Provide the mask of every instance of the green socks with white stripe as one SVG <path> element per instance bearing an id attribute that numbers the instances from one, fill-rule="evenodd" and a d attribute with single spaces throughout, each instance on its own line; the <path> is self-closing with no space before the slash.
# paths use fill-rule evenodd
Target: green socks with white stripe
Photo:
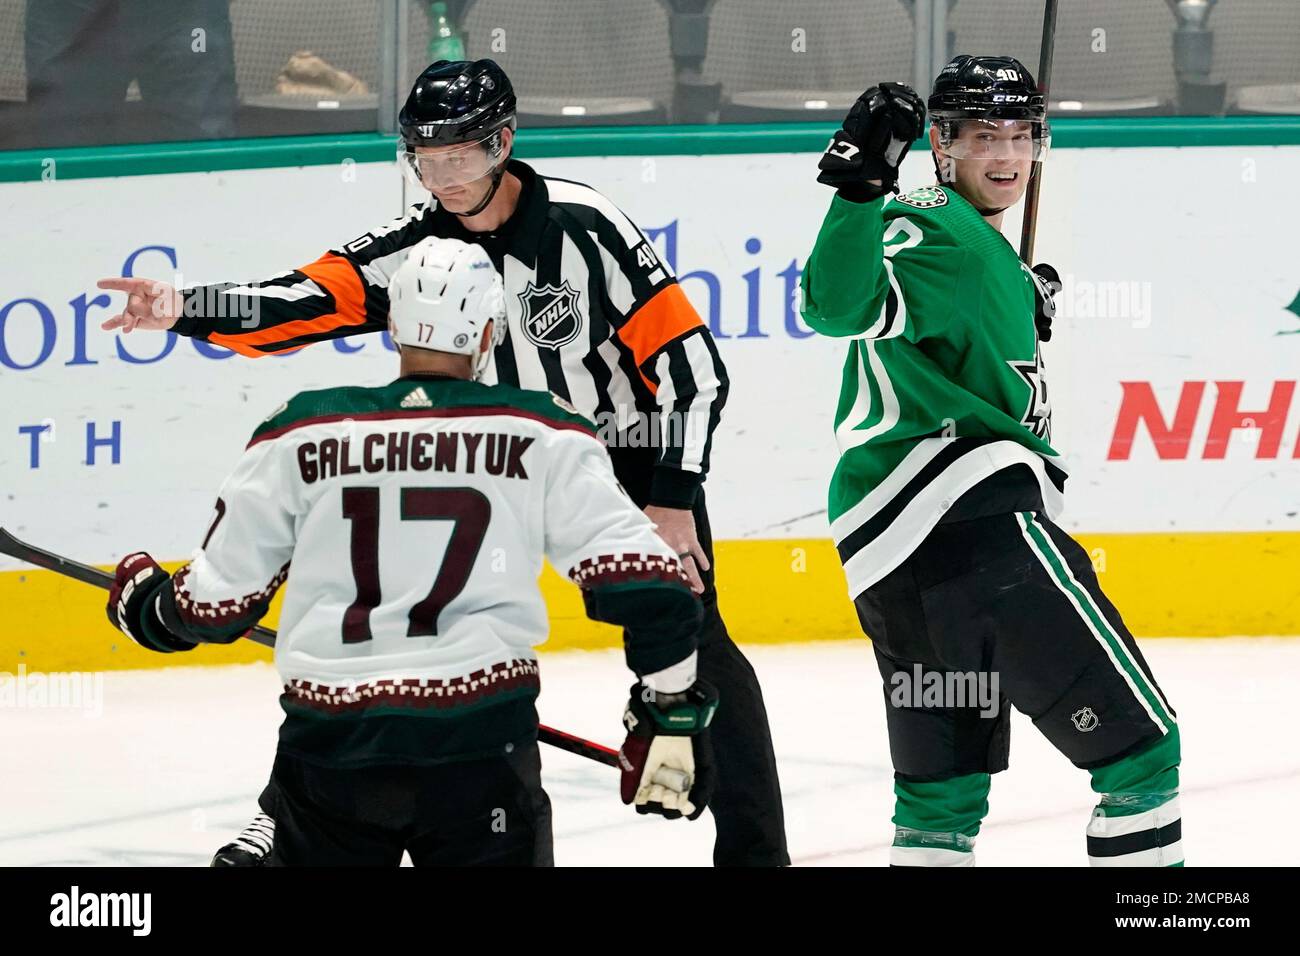
<path id="1" fill-rule="evenodd" d="M 1137 753 L 1091 771 L 1093 789 L 1102 794 L 1087 829 L 1088 856 L 1091 866 L 1116 867 L 1182 866 L 1184 861 L 1181 839 L 1181 816 L 1178 798 L 1179 737 L 1176 725 L 1151 746 Z"/>
<path id="2" fill-rule="evenodd" d="M 896 828 L 890 855 L 890 866 L 974 866 L 974 841 L 988 807 L 987 799 L 991 782 L 989 774 L 976 773 L 934 782 L 915 782 L 895 775 L 896 810 L 893 818 Z"/>
<path id="3" fill-rule="evenodd" d="M 1087 855 L 1092 866 L 1121 867 L 1182 866 L 1181 817 L 1178 798 L 1180 746 L 1176 724 L 1149 747 L 1091 771 L 1093 789 L 1102 795 L 1087 826 Z M 987 810 L 991 776 L 977 773 L 936 781 L 918 782 L 895 774 L 895 834 L 890 856 L 890 866 L 975 866 L 974 843 Z"/>

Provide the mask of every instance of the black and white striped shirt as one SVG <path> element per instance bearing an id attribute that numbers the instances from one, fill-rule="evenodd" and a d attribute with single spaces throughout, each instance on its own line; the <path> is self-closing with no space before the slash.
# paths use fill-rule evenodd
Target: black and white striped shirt
<path id="1" fill-rule="evenodd" d="M 596 423 L 600 435 L 614 448 L 657 448 L 648 503 L 689 508 L 708 469 L 711 443 L 728 390 L 727 374 L 708 328 L 686 298 L 672 272 L 636 225 L 602 194 L 583 184 L 540 175 L 521 161 L 512 161 L 507 169 L 523 184 L 516 210 L 497 231 L 474 233 L 432 199 L 406 216 L 325 254 L 317 261 L 261 282 L 194 287 L 184 290 L 185 309 L 174 330 L 254 357 L 289 350 L 327 339 L 388 328 L 387 283 L 412 246 L 427 236 L 454 237 L 483 246 L 504 278 L 508 331 L 484 380 L 551 391 Z"/>

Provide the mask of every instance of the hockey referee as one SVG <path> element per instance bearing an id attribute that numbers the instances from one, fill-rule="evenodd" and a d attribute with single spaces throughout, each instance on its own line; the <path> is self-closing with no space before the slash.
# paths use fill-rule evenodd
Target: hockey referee
<path id="1" fill-rule="evenodd" d="M 540 175 L 511 156 L 516 124 L 516 98 L 507 75 L 494 61 L 437 61 L 420 74 L 400 114 L 399 165 L 433 196 L 401 218 L 334 249 L 309 264 L 261 282 L 219 284 L 181 289 L 147 278 L 106 278 L 99 286 L 128 293 L 124 310 L 103 324 L 104 330 L 167 329 L 254 357 L 286 352 L 315 342 L 388 328 L 388 282 L 413 245 L 430 236 L 457 238 L 484 247 L 505 281 L 508 329 L 484 380 L 551 392 L 597 423 L 622 485 L 680 556 L 705 611 L 698 639 L 698 675 L 716 686 L 722 701 L 712 729 L 718 784 L 710 806 L 716 825 L 716 865 L 788 865 L 780 789 L 764 703 L 754 670 L 729 636 L 716 604 L 711 537 L 703 490 L 712 439 L 728 390 L 727 374 L 708 329 L 644 234 L 610 200 L 586 185 Z M 263 813 L 214 859 L 214 865 L 259 865 L 273 842 L 274 793 L 269 786 L 260 799 Z"/>

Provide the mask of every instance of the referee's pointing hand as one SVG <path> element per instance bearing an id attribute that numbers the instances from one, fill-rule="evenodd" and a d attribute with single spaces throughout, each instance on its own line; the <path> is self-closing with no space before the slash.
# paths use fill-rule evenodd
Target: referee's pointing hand
<path id="1" fill-rule="evenodd" d="M 101 279 L 97 284 L 98 288 L 126 292 L 128 299 L 120 312 L 101 324 L 102 330 L 111 331 L 120 328 L 125 335 L 138 328 L 152 330 L 169 330 L 175 325 L 183 306 L 181 294 L 171 284 L 154 279 L 121 277 Z"/>

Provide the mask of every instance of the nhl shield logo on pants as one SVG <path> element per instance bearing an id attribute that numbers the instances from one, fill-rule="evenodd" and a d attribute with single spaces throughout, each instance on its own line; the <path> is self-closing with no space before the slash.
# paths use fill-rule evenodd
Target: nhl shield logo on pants
<path id="1" fill-rule="evenodd" d="M 557 349 L 575 340 L 581 331 L 582 317 L 578 305 L 579 293 L 570 284 L 567 279 L 558 287 L 548 284 L 538 288 L 530 281 L 524 291 L 518 295 L 522 308 L 521 326 L 526 338 L 538 347 Z"/>
<path id="2" fill-rule="evenodd" d="M 1072 714 L 1071 719 L 1076 729 L 1082 732 L 1089 732 L 1095 729 L 1099 724 L 1099 718 L 1090 707 L 1085 706 Z"/>

